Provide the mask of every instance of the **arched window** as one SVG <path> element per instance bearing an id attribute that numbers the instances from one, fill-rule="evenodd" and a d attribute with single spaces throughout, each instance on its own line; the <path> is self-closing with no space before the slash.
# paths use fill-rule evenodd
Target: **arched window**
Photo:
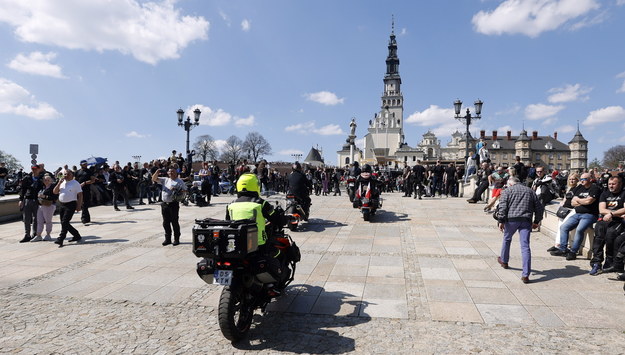
<path id="1" fill-rule="evenodd" d="M 345 158 L 345 162 L 346 166 L 348 164 L 350 164 L 350 158 L 348 157 Z"/>

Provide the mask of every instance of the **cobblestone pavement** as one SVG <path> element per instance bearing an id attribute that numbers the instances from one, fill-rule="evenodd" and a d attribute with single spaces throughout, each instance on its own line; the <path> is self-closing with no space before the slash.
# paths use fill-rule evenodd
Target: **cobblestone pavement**
<path id="1" fill-rule="evenodd" d="M 212 207 L 181 207 L 183 245 L 161 247 L 160 209 L 156 205 L 136 206 L 136 210 L 115 212 L 110 205 L 92 208 L 93 223 L 83 227 L 76 216 L 76 225 L 86 242 L 58 249 L 52 242 L 18 244 L 23 228 L 20 222 L 0 224 L 0 353 L 48 354 L 99 353 L 200 353 L 221 354 L 244 353 L 492 353 L 515 352 L 574 353 L 625 352 L 625 300 L 621 282 L 609 280 L 616 275 L 588 276 L 588 260 L 569 261 L 547 255 L 551 239 L 539 233 L 532 233 L 533 261 L 532 283 L 526 285 L 520 282 L 520 253 L 516 237 L 511 252 L 510 269 L 504 270 L 496 262 L 502 237 L 492 218 L 481 211 L 482 205 L 468 205 L 463 199 L 443 198 L 416 200 L 386 193 L 383 207 L 372 223 L 364 222 L 358 211 L 351 208 L 346 196 L 313 197 L 312 219 L 291 234 L 303 252 L 294 283 L 285 296 L 270 306 L 266 315 L 258 315 L 246 341 L 234 345 L 223 338 L 218 328 L 216 310 L 221 286 L 205 285 L 195 274 L 196 259 L 190 251 L 189 235 L 194 218 L 222 218 L 230 196 L 214 197 Z M 57 234 L 60 226 L 55 222 L 54 230 Z"/>

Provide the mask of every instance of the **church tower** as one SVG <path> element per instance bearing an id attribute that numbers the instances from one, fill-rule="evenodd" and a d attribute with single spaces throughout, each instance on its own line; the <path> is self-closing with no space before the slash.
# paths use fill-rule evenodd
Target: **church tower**
<path id="1" fill-rule="evenodd" d="M 399 72 L 399 59 L 397 53 L 397 43 L 394 31 L 394 18 L 392 24 L 392 29 L 388 45 L 388 54 L 386 60 L 386 71 L 383 79 L 384 87 L 383 94 L 381 98 L 381 110 L 375 114 L 373 120 L 369 121 L 368 133 L 365 137 L 365 146 L 364 157 L 365 161 L 373 163 L 389 164 L 397 160 L 396 151 L 401 147 L 404 142 L 403 121 L 403 96 L 401 90 L 401 78 Z"/>
<path id="2" fill-rule="evenodd" d="M 587 162 L 588 142 L 582 135 L 579 129 L 579 123 L 578 125 L 577 132 L 568 144 L 570 151 L 570 169 L 573 171 L 581 171 L 587 168 Z"/>

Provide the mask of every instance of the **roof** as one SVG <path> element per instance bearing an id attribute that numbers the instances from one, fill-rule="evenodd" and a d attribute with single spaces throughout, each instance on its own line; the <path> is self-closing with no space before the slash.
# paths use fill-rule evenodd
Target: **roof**
<path id="1" fill-rule="evenodd" d="M 317 149 L 313 148 L 311 148 L 311 149 L 304 161 L 306 163 L 320 162 L 323 163 L 323 158 L 322 158 L 320 153 Z"/>
<path id="2" fill-rule="evenodd" d="M 582 143 L 588 143 L 588 141 L 584 138 L 579 130 L 579 128 L 576 133 L 569 143 L 575 143 L 573 142 Z"/>
<path id="3" fill-rule="evenodd" d="M 539 136 L 534 140 L 522 134 L 526 131 L 522 131 L 520 136 L 511 136 L 509 140 L 506 136 L 497 136 L 497 141 L 501 147 L 495 150 L 492 146 L 493 142 L 492 137 L 487 136 L 483 138 L 487 145 L 487 149 L 492 151 L 503 150 L 515 150 L 515 143 L 520 140 L 523 141 L 527 141 L 531 144 L 529 148 L 533 151 L 568 151 L 569 149 L 568 145 L 562 142 L 561 142 L 550 136 Z M 553 147 L 549 150 L 546 146 L 548 142 Z"/>

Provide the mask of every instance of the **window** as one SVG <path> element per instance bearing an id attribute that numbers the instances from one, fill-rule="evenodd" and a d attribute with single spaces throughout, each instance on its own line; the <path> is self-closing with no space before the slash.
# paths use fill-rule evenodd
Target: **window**
<path id="1" fill-rule="evenodd" d="M 562 154 L 560 153 L 557 154 L 557 159 L 560 160 L 562 160 Z"/>
<path id="2" fill-rule="evenodd" d="M 416 156 L 413 156 L 413 162 L 416 161 Z"/>
<path id="3" fill-rule="evenodd" d="M 540 159 L 541 161 L 541 155 L 540 153 L 536 153 L 535 156 L 535 160 L 539 161 Z"/>
<path id="4" fill-rule="evenodd" d="M 560 170 L 562 169 L 562 164 L 557 164 L 557 169 Z"/>
<path id="5" fill-rule="evenodd" d="M 550 154 L 549 155 L 549 159 L 554 159 L 554 154 L 552 153 Z"/>
<path id="6" fill-rule="evenodd" d="M 502 159 L 508 159 L 507 154 L 505 153 L 502 154 Z"/>

